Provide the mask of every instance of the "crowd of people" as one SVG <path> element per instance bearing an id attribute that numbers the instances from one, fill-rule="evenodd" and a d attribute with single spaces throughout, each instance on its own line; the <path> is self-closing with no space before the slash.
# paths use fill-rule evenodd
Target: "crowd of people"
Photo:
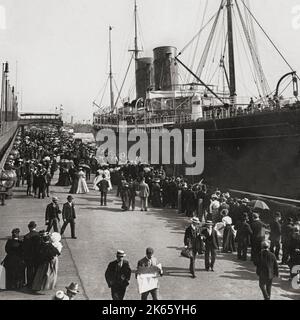
<path id="1" fill-rule="evenodd" d="M 60 241 L 66 227 L 70 224 L 72 238 L 76 240 L 75 229 L 75 221 L 76 217 L 72 194 L 85 193 L 89 192 L 87 181 L 92 173 L 96 174 L 93 184 L 94 189 L 100 192 L 100 206 L 107 206 L 107 200 L 114 184 L 122 203 L 121 208 L 124 212 L 136 209 L 136 197 L 140 199 L 140 211 L 148 211 L 148 207 L 174 209 L 179 214 L 191 218 L 191 224 L 185 231 L 183 252 L 190 260 L 189 270 L 192 277 L 196 279 L 195 266 L 197 254 L 204 254 L 205 266 L 206 271 L 214 271 L 214 267 L 220 245 L 224 254 L 237 252 L 237 260 L 246 261 L 248 249 L 251 246 L 251 259 L 256 267 L 260 280 L 260 285 L 265 299 L 270 299 L 272 278 L 278 275 L 277 261 L 281 260 L 281 264 L 289 266 L 292 274 L 293 266 L 300 264 L 300 217 L 283 215 L 279 212 L 270 213 L 266 221 L 261 210 L 255 208 L 247 198 L 239 199 L 217 189 L 209 187 L 203 180 L 192 185 L 186 177 L 168 175 L 163 166 L 151 166 L 140 161 L 111 164 L 97 161 L 94 148 L 75 140 L 69 135 L 62 132 L 58 134 L 50 130 L 30 130 L 23 133 L 16 141 L 17 151 L 11 163 L 17 174 L 16 187 L 27 184 L 27 195 L 39 198 L 49 197 L 51 183 L 55 172 L 59 170 L 57 186 L 70 186 L 69 195 L 61 211 L 58 204 L 58 198 L 54 196 L 51 203 L 46 207 L 45 224 L 48 230 L 37 232 L 34 220 L 28 224 L 29 234 L 20 239 L 20 230 L 16 228 L 12 233 L 12 238 L 8 240 L 5 248 L 7 255 L 3 263 L 6 269 L 7 289 L 19 289 L 25 285 L 32 290 L 37 291 L 54 289 L 57 278 L 57 261 L 62 249 Z M 125 291 L 112 290 L 112 298 L 124 299 Z M 61 231 L 59 225 L 60 213 L 64 221 Z M 157 292 L 151 292 L 154 299 L 158 298 Z M 57 295 L 66 298 L 66 294 L 61 292 Z M 272 270 L 265 274 L 265 269 Z M 269 264 L 266 268 L 263 263 Z M 52 227 L 54 232 L 50 234 Z"/>
<path id="2" fill-rule="evenodd" d="M 95 156 L 95 148 L 91 146 L 73 138 L 69 133 L 63 131 L 58 133 L 54 130 L 43 130 L 35 129 L 24 132 L 16 138 L 14 154 L 10 156 L 9 163 L 16 173 L 16 187 L 23 186 L 26 182 L 27 188 L 27 196 L 31 196 L 43 199 L 50 196 L 50 186 L 55 172 L 59 169 L 59 177 L 56 186 L 70 186 L 70 193 L 74 194 L 85 193 L 89 192 L 86 180 L 90 178 L 91 170 L 95 170 L 97 163 Z"/>
<path id="3" fill-rule="evenodd" d="M 257 207 L 247 198 L 240 199 L 232 197 L 229 193 L 209 188 L 203 181 L 192 185 L 183 177 L 168 177 L 162 167 L 152 167 L 144 163 L 135 164 L 128 163 L 125 165 L 109 169 L 107 165 L 103 165 L 98 171 L 95 180 L 95 188 L 98 187 L 101 193 L 101 200 L 100 205 L 106 205 L 108 191 L 112 181 L 118 186 L 117 195 L 122 199 L 122 211 L 135 210 L 136 197 L 140 197 L 141 211 L 148 211 L 148 200 L 152 207 L 169 208 L 176 209 L 178 213 L 191 217 L 191 226 L 186 229 L 184 240 L 185 252 L 190 259 L 189 269 L 192 277 L 196 279 L 195 268 L 196 254 L 205 254 L 205 269 L 213 271 L 218 249 L 222 246 L 222 253 L 230 253 L 237 252 L 237 260 L 246 261 L 248 248 L 251 248 L 251 259 L 256 267 L 260 280 L 260 285 L 265 299 L 270 299 L 272 278 L 278 275 L 278 260 L 283 265 L 289 265 L 291 280 L 294 276 L 292 270 L 295 265 L 300 265 L 300 216 L 282 216 L 280 212 L 268 212 L 267 219 L 264 211 Z M 271 268 L 272 272 L 266 273 L 265 270 Z"/>

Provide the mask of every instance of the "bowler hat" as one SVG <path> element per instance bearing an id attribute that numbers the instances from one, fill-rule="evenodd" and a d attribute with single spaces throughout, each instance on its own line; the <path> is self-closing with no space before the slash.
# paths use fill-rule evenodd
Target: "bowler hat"
<path id="1" fill-rule="evenodd" d="M 37 227 L 37 225 L 35 221 L 30 221 L 28 225 L 28 228 L 33 228 Z"/>
<path id="2" fill-rule="evenodd" d="M 73 196 L 69 195 L 68 195 L 67 199 L 74 199 Z"/>
<path id="3" fill-rule="evenodd" d="M 67 290 L 73 293 L 79 293 L 79 289 L 78 291 L 79 286 L 78 283 L 76 283 L 72 282 L 68 287 L 66 287 Z"/>

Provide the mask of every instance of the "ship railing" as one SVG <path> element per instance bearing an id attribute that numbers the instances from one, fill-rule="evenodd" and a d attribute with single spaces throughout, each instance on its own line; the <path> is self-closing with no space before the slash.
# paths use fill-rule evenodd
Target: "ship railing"
<path id="1" fill-rule="evenodd" d="M 125 121 L 129 126 L 138 125 L 138 126 L 145 125 L 159 125 L 167 123 L 173 123 L 180 124 L 188 122 L 211 120 L 218 119 L 235 118 L 241 116 L 246 116 L 256 114 L 267 113 L 271 113 L 277 111 L 284 112 L 293 108 L 299 108 L 300 104 L 294 106 L 290 105 L 282 106 L 269 106 L 259 107 L 255 105 L 254 106 L 250 106 L 246 104 L 236 104 L 235 107 L 223 108 L 222 107 L 209 109 L 197 114 L 185 114 L 185 113 L 173 115 L 158 115 L 146 116 L 146 118 L 140 118 L 136 120 L 133 116 L 127 117 L 94 117 L 94 126 L 99 127 L 102 125 L 114 125 L 118 126 L 120 121 Z"/>

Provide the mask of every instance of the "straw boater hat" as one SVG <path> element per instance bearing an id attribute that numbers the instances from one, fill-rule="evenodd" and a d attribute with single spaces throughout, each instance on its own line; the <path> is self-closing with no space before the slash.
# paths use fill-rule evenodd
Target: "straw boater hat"
<path id="1" fill-rule="evenodd" d="M 193 217 L 192 219 L 191 217 L 191 222 L 194 223 L 200 224 L 200 221 L 198 217 Z"/>
<path id="2" fill-rule="evenodd" d="M 204 225 L 209 226 L 211 225 L 212 227 L 213 223 L 212 221 L 206 221 L 206 224 Z"/>
<path id="3" fill-rule="evenodd" d="M 73 283 L 73 282 L 67 287 L 66 288 L 67 290 L 73 293 L 79 293 L 79 289 L 78 291 L 79 286 L 78 283 Z"/>
<path id="4" fill-rule="evenodd" d="M 118 250 L 117 252 L 117 256 L 123 257 L 126 256 L 125 252 L 122 250 Z"/>
<path id="5" fill-rule="evenodd" d="M 54 300 L 69 300 L 68 296 L 65 295 L 63 291 L 59 290 L 61 291 L 57 291 L 54 297 Z"/>

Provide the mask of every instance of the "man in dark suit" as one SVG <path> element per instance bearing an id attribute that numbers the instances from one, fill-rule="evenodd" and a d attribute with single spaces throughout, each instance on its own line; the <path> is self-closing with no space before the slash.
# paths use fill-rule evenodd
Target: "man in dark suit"
<path id="1" fill-rule="evenodd" d="M 206 271 L 209 271 L 209 267 L 213 272 L 214 270 L 214 265 L 216 258 L 216 250 L 219 249 L 219 245 L 218 238 L 216 230 L 213 229 L 213 225 L 212 221 L 207 221 L 206 226 L 206 227 L 202 232 L 203 238 L 204 236 L 205 250 L 205 267 Z"/>
<path id="2" fill-rule="evenodd" d="M 61 209 L 60 211 L 58 203 L 58 199 L 57 197 L 53 197 L 52 199 L 52 203 L 48 204 L 46 210 L 45 218 L 46 222 L 45 224 L 48 225 L 46 232 L 50 232 L 53 226 L 54 232 L 59 232 L 58 229 L 60 219 L 59 218 L 59 214 L 61 214 Z"/>
<path id="3" fill-rule="evenodd" d="M 270 248 L 270 252 L 275 253 L 276 259 L 279 260 L 280 245 L 281 235 L 281 225 L 280 221 L 281 215 L 280 211 L 275 213 L 274 221 L 271 222 L 270 227 L 270 239 L 271 243 Z"/>
<path id="4" fill-rule="evenodd" d="M 236 240 L 238 244 L 237 255 L 238 260 L 242 260 L 246 261 L 247 259 L 247 250 L 249 243 L 250 245 L 250 240 L 253 233 L 250 226 L 247 222 L 248 216 L 249 215 L 245 212 L 241 217 L 242 220 L 238 222 L 237 226 L 235 227 L 237 231 Z"/>
<path id="5" fill-rule="evenodd" d="M 192 273 L 192 278 L 196 278 L 195 271 L 195 262 L 197 253 L 202 254 L 202 243 L 200 227 L 200 222 L 199 218 L 195 217 L 194 216 L 191 220 L 191 225 L 185 230 L 184 243 L 185 247 L 189 249 L 190 253 L 190 264 L 189 268 L 191 275 Z"/>
<path id="6" fill-rule="evenodd" d="M 116 256 L 118 258 L 114 261 L 110 262 L 105 273 L 106 282 L 108 286 L 111 290 L 112 300 L 123 300 L 126 292 L 126 289 L 129 284 L 130 279 L 131 275 L 131 269 L 127 260 L 124 260 L 125 252 L 119 249 Z"/>
<path id="7" fill-rule="evenodd" d="M 262 292 L 265 300 L 270 300 L 271 296 L 271 289 L 273 278 L 279 276 L 278 267 L 277 261 L 275 255 L 268 250 L 270 246 L 268 242 L 267 241 L 263 241 L 261 245 L 262 250 L 261 251 L 258 258 L 257 263 L 257 268 L 256 272 L 259 277 L 259 285 Z"/>
<path id="8" fill-rule="evenodd" d="M 253 262 L 255 266 L 257 265 L 257 261 L 260 253 L 261 247 L 262 242 L 265 240 L 265 234 L 266 226 L 259 218 L 259 214 L 254 212 L 252 216 L 253 220 L 252 224 L 251 225 L 252 233 L 253 231 L 251 242 L 251 257 Z"/>
<path id="9" fill-rule="evenodd" d="M 101 194 L 101 196 L 100 205 L 103 206 L 103 205 L 106 206 L 107 204 L 107 193 L 109 188 L 109 184 L 107 180 L 105 179 L 106 177 L 104 173 L 102 176 L 102 181 L 101 179 L 97 185 Z"/>
<path id="10" fill-rule="evenodd" d="M 283 225 L 281 230 L 282 232 L 282 240 L 281 238 L 282 244 L 282 260 L 281 264 L 287 264 L 290 256 L 290 245 L 292 237 L 294 231 L 293 220 L 290 216 Z"/>
<path id="11" fill-rule="evenodd" d="M 64 221 L 63 225 L 61 229 L 61 234 L 62 236 L 68 224 L 70 223 L 71 231 L 71 235 L 72 239 L 77 239 L 77 237 L 75 235 L 75 223 L 76 215 L 73 200 L 73 198 L 70 194 L 67 198 L 67 202 L 63 205 L 63 209 L 62 213 L 63 221 Z"/>
<path id="12" fill-rule="evenodd" d="M 40 237 L 39 232 L 36 231 L 37 224 L 33 221 L 31 221 L 28 225 L 29 233 L 28 233 L 24 236 L 23 247 L 24 258 L 26 266 L 27 284 L 27 286 L 30 290 L 38 267 L 38 256 L 40 244 Z"/>

